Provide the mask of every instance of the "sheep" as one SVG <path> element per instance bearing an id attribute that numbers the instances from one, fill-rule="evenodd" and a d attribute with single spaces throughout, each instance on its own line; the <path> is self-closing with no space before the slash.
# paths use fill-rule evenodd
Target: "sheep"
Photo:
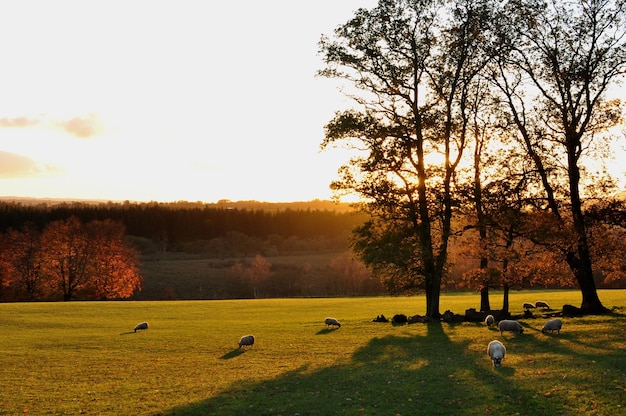
<path id="1" fill-rule="evenodd" d="M 552 320 L 548 320 L 544 325 L 542 329 L 542 333 L 552 332 L 556 331 L 559 334 L 562 327 L 562 320 L 560 319 L 554 319 Z"/>
<path id="2" fill-rule="evenodd" d="M 487 352 L 493 363 L 493 367 L 500 367 L 503 359 L 504 359 L 506 353 L 506 349 L 504 345 L 500 341 L 496 340 L 492 340 L 488 345 Z"/>
<path id="3" fill-rule="evenodd" d="M 526 310 L 535 308 L 535 305 L 531 303 L 523 303 L 523 308 Z"/>
<path id="4" fill-rule="evenodd" d="M 500 330 L 501 334 L 505 331 L 514 332 L 521 334 L 523 333 L 523 328 L 520 323 L 514 320 L 503 320 L 498 323 L 498 329 Z"/>
<path id="5" fill-rule="evenodd" d="M 539 301 L 535 302 L 535 307 L 538 308 L 550 309 L 550 307 L 547 302 L 543 301 Z"/>
<path id="6" fill-rule="evenodd" d="M 148 328 L 148 323 L 146 322 L 142 322 L 138 324 L 134 327 L 134 332 L 136 332 L 139 330 L 147 330 Z"/>
<path id="7" fill-rule="evenodd" d="M 238 344 L 240 349 L 241 348 L 245 346 L 253 346 L 253 345 L 255 341 L 255 337 L 252 335 L 244 335 L 246 336 L 242 336 Z"/>
<path id="8" fill-rule="evenodd" d="M 341 327 L 341 326 L 340 322 L 336 319 L 331 317 L 327 317 L 326 319 L 325 317 L 325 325 L 328 326 L 332 326 Z"/>
<path id="9" fill-rule="evenodd" d="M 493 315 L 492 316 L 491 314 L 486 316 L 485 321 L 484 321 L 487 326 L 490 327 L 495 324 L 495 319 Z"/>

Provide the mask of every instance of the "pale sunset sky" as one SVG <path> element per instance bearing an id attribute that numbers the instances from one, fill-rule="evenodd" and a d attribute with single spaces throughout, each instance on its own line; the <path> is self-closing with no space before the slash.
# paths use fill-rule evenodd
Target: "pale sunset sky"
<path id="1" fill-rule="evenodd" d="M 214 202 L 221 199 L 281 202 L 331 198 L 330 182 L 337 178 L 337 168 L 349 158 L 348 152 L 336 150 L 319 151 L 324 126 L 336 112 L 353 104 L 338 91 L 339 82 L 314 76 L 322 66 L 317 44 L 322 34 L 331 34 L 334 28 L 348 20 L 359 7 L 373 8 L 377 0 L 326 0 L 306 1 L 284 0 L 195 1 L 95 0 L 6 0 L 0 5 L 0 196 L 169 202 L 180 200 Z"/>
<path id="2" fill-rule="evenodd" d="M 0 5 L 0 196 L 14 196 L 142 201 L 214 201 L 221 200 L 304 201 L 330 198 L 329 183 L 337 177 L 337 169 L 349 156 L 339 151 L 319 151 L 324 125 L 332 118 L 335 111 L 349 105 L 335 81 L 315 77 L 315 71 L 323 67 L 317 44 L 321 36 L 348 20 L 359 7 L 373 7 L 377 1 L 338 0 L 296 1 L 289 0 L 189 1 L 135 1 L 7 0 Z"/>

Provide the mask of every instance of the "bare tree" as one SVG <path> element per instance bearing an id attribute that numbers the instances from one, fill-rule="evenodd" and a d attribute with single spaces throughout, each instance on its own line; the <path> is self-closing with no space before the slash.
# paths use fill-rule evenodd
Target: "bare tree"
<path id="1" fill-rule="evenodd" d="M 339 289 L 338 294 L 346 296 L 356 296 L 366 294 L 368 289 L 367 284 L 371 277 L 371 273 L 361 261 L 357 259 L 350 252 L 346 252 L 334 258 L 329 264 L 328 267 L 336 284 Z"/>
<path id="2" fill-rule="evenodd" d="M 269 277 L 271 273 L 271 269 L 272 265 L 266 258 L 260 255 L 256 255 L 249 266 L 246 270 L 246 276 L 251 284 L 252 284 L 254 296 L 256 298 L 260 297 L 259 289 L 264 281 Z"/>

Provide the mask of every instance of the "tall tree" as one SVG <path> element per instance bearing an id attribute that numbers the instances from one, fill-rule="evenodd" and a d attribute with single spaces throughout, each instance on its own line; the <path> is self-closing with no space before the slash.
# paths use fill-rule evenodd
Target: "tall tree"
<path id="1" fill-rule="evenodd" d="M 95 248 L 91 243 L 84 229 L 83 225 L 77 217 L 70 217 L 69 219 L 50 222 L 42 234 L 42 251 L 47 267 L 47 272 L 51 283 L 61 291 L 64 302 L 74 299 L 77 290 L 81 288 L 87 282 L 89 274 L 88 266 L 95 252 Z"/>
<path id="2" fill-rule="evenodd" d="M 106 299 L 127 298 L 133 295 L 135 291 L 140 289 L 142 278 L 136 266 L 138 255 L 125 241 L 126 232 L 122 223 L 109 220 L 100 221 L 96 220 L 85 224 L 85 230 L 95 250 L 89 266 L 89 278 L 86 284 L 86 292 L 96 299 Z"/>
<path id="3" fill-rule="evenodd" d="M 518 129 L 520 142 L 534 164 L 541 184 L 545 192 L 545 209 L 550 211 L 563 228 L 571 228 L 574 241 L 562 246 L 563 255 L 577 282 L 582 294 L 582 310 L 587 313 L 600 313 L 606 310 L 599 299 L 594 280 L 590 245 L 583 211 L 585 178 L 583 160 L 589 153 L 602 147 L 601 134 L 618 123 L 620 114 L 620 102 L 606 99 L 608 89 L 624 72 L 626 65 L 625 27 L 624 22 L 625 5 L 623 0 L 510 0 L 504 7 L 503 12 L 497 20 L 501 25 L 501 38 L 505 47 L 500 51 L 497 69 L 493 71 L 495 81 L 502 94 L 509 120 Z"/>
<path id="4" fill-rule="evenodd" d="M 489 243 L 489 223 L 484 200 L 484 188 L 486 180 L 497 181 L 503 172 L 501 156 L 503 144 L 496 141 L 496 137 L 502 141 L 504 136 L 496 132 L 495 128 L 496 108 L 489 90 L 490 84 L 481 79 L 473 84 L 474 92 L 468 104 L 471 111 L 468 126 L 473 149 L 472 165 L 467 193 L 470 201 L 467 205 L 472 211 L 466 213 L 467 218 L 472 218 L 475 223 L 466 225 L 465 230 L 476 230 L 475 234 L 476 246 L 472 251 L 478 254 L 478 268 L 465 275 L 467 283 L 471 281 L 470 286 L 477 286 L 480 292 L 480 311 L 490 311 L 489 289 L 494 285 L 494 274 L 489 267 L 489 257 L 486 250 Z"/>
<path id="5" fill-rule="evenodd" d="M 135 252 L 124 242 L 125 230 L 121 224 L 112 220 L 94 221 L 84 224 L 76 217 L 71 217 L 66 220 L 52 221 L 44 230 L 41 237 L 41 248 L 46 276 L 51 287 L 62 294 L 63 300 L 70 301 L 78 297 L 102 299 L 131 297 L 135 290 L 140 289 L 141 277 L 137 270 Z"/>
<path id="6" fill-rule="evenodd" d="M 381 0 L 373 10 L 359 9 L 351 20 L 335 29 L 333 38 L 322 37 L 320 47 L 326 66 L 321 76 L 342 78 L 357 89 L 351 96 L 360 109 L 339 112 L 327 126 L 322 148 L 347 142 L 364 151 L 364 156 L 354 158 L 341 171 L 341 177 L 332 185 L 336 191 L 357 192 L 365 202 L 362 207 L 373 219 L 357 231 L 355 247 L 364 261 L 394 284 L 401 280 L 401 286 L 408 289 L 422 288 L 426 294 L 426 315 L 433 318 L 440 317 L 439 304 L 442 277 L 446 271 L 448 243 L 452 230 L 452 219 L 455 202 L 453 180 L 465 148 L 467 137 L 469 87 L 487 61 L 483 46 L 488 43 L 487 26 L 491 19 L 491 2 L 479 0 L 447 1 Z M 438 152 L 442 156 L 440 164 L 431 156 Z"/>
<path id="7" fill-rule="evenodd" d="M 41 233 L 33 223 L 27 223 L 22 226 L 20 231 L 11 229 L 6 234 L 6 240 L 10 246 L 10 250 L 3 251 L 2 256 L 7 263 L 14 282 L 20 288 L 16 290 L 17 298 L 29 300 L 41 299 L 45 295 L 46 287 L 43 270 L 44 270 L 40 243 Z"/>
<path id="8" fill-rule="evenodd" d="M 272 265 L 266 258 L 260 255 L 256 255 L 249 265 L 246 270 L 246 276 L 248 280 L 252 286 L 253 290 L 254 298 L 259 298 L 261 294 L 258 289 L 266 282 L 268 278 L 271 274 L 271 269 Z"/>

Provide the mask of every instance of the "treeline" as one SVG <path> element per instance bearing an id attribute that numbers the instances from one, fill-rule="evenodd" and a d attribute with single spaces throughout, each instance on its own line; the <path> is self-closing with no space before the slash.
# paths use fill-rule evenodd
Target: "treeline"
<path id="1" fill-rule="evenodd" d="M 157 244 L 162 251 L 180 251 L 190 248 L 190 244 L 196 242 L 207 242 L 217 239 L 238 236 L 265 241 L 272 240 L 279 242 L 296 236 L 298 240 L 313 240 L 322 238 L 336 249 L 345 248 L 347 239 L 354 226 L 364 221 L 363 215 L 348 210 L 344 206 L 337 210 L 303 208 L 293 209 L 286 205 L 282 210 L 270 209 L 266 206 L 257 209 L 241 208 L 235 203 L 224 201 L 219 204 L 211 204 L 180 202 L 174 203 L 129 203 L 89 203 L 29 204 L 18 202 L 0 202 L 0 232 L 5 232 L 10 229 L 19 229 L 23 224 L 31 223 L 41 229 L 51 222 L 75 217 L 85 223 L 96 220 L 110 220 L 122 223 L 128 235 L 147 239 Z"/>
<path id="2" fill-rule="evenodd" d="M 0 203 L 0 301 L 25 300 L 119 299 L 130 297 L 141 299 L 196 298 L 202 291 L 208 298 L 357 295 L 381 293 L 382 285 L 353 260 L 343 259 L 340 255 L 348 250 L 351 230 L 365 218 L 345 205 L 316 201 L 310 206 L 300 203 L 275 205 L 267 203 L 221 201 L 217 204 L 178 202 L 174 203 L 50 202 L 5 201 Z M 336 252 L 341 259 L 319 268 L 306 264 L 295 266 L 289 262 L 275 262 L 267 273 L 261 273 L 258 263 L 249 264 L 247 258 L 274 258 L 278 256 L 317 255 Z M 213 259 L 220 264 L 230 264 L 224 268 L 207 267 L 197 276 L 188 268 L 176 266 L 177 262 L 168 260 L 172 258 Z M 180 277 L 195 279 L 192 286 Z"/>
<path id="3" fill-rule="evenodd" d="M 385 286 L 350 250 L 351 231 L 366 217 L 342 206 L 336 211 L 301 206 L 295 210 L 287 204 L 280 209 L 270 204 L 255 205 L 250 202 L 244 207 L 224 201 L 218 204 L 186 203 L 46 203 L 0 202 L 0 300 L 110 299 L 132 297 L 139 299 L 160 299 L 370 295 L 393 292 L 393 288 Z M 511 261 L 507 287 L 514 289 L 537 287 L 571 287 L 568 270 L 545 258 L 544 252 L 527 250 L 522 262 Z M 443 290 L 476 290 L 476 281 L 483 281 L 485 277 L 475 275 L 476 254 L 469 238 L 451 240 L 451 261 L 443 286 Z M 595 283 L 602 287 L 620 287 L 622 280 L 598 272 Z M 309 263 L 314 256 L 329 254 L 327 262 Z M 214 259 L 203 264 L 200 259 Z"/>

